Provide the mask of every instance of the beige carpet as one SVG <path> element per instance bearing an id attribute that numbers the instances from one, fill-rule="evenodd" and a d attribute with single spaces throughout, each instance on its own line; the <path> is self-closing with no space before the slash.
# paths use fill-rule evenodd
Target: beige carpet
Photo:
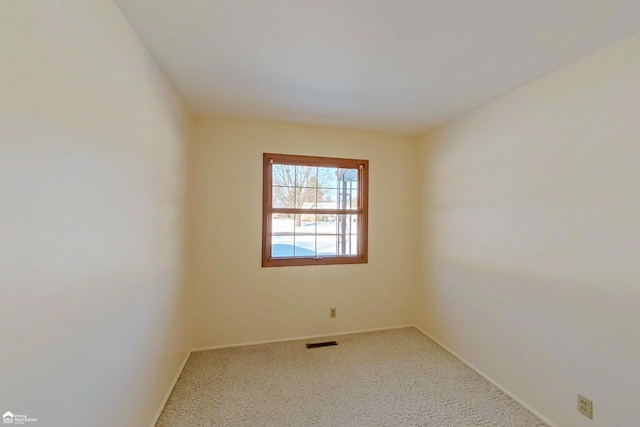
<path id="1" fill-rule="evenodd" d="M 305 340 L 198 352 L 192 354 L 156 426 L 422 426 L 445 427 L 476 426 L 547 426 L 495 387 L 413 327 L 384 331 L 349 335 L 310 341 L 337 340 L 338 346 L 307 350 Z"/>

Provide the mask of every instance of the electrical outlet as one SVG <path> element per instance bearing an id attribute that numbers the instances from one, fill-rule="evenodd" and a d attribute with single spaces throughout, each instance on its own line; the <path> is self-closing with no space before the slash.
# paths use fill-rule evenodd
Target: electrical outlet
<path id="1" fill-rule="evenodd" d="M 330 308 L 330 318 L 335 318 L 336 316 L 336 308 Z"/>
<path id="2" fill-rule="evenodd" d="M 593 419 L 593 402 L 582 395 L 578 394 L 577 407 L 578 412 L 590 419 Z"/>

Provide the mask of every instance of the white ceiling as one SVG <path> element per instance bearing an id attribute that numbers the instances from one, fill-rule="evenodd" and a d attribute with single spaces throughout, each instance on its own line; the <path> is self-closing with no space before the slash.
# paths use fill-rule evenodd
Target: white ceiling
<path id="1" fill-rule="evenodd" d="M 152 54 L 177 87 L 193 110 L 202 114 L 257 117 L 297 122 L 409 133 L 416 133 L 484 104 L 522 85 L 640 29 L 640 0 L 186 0 L 115 0 Z"/>

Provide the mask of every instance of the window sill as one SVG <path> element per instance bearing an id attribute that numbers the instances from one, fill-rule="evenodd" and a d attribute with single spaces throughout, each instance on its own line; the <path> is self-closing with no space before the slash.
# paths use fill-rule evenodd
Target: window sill
<path id="1" fill-rule="evenodd" d="M 328 257 L 312 258 L 303 258 L 299 257 L 295 258 L 277 258 L 263 259 L 262 267 L 274 267 L 297 266 L 322 265 L 335 265 L 358 264 L 363 264 L 368 263 L 367 257 L 359 256 L 334 256 L 336 257 L 326 256 Z"/>

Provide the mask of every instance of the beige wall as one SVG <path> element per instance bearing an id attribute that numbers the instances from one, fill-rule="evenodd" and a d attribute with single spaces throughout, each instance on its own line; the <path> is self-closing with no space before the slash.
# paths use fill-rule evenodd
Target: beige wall
<path id="1" fill-rule="evenodd" d="M 43 1 L 5 1 L 0 4 L 0 301 L 0 410 L 39 418 L 38 426 L 149 426 L 191 344 L 184 307 L 185 291 L 182 278 L 185 166 L 185 142 L 191 121 L 177 97 L 112 1 L 51 0 Z"/>
<path id="2" fill-rule="evenodd" d="M 421 251 L 424 268 L 415 311 L 417 324 L 553 422 L 562 427 L 586 426 L 621 427 L 640 425 L 640 201 L 640 33 L 551 74 L 425 136 L 422 149 L 423 240 Z M 590 421 L 575 412 L 578 391 L 594 400 L 594 421 Z"/>
<path id="3" fill-rule="evenodd" d="M 197 118 L 191 135 L 192 119 L 112 1 L 57 0 L 44 2 L 6 1 L 0 7 L 0 272 L 0 409 L 40 418 L 38 425 L 114 425 L 149 425 L 189 347 L 201 347 L 386 327 L 415 323 L 559 426 L 632 426 L 640 421 L 639 317 L 640 165 L 640 34 L 628 38 L 425 135 L 420 144 L 409 137 L 259 121 Z M 370 159 L 370 197 L 369 264 L 261 269 L 262 152 L 361 158 Z M 595 400 L 595 421 L 589 422 L 574 411 L 578 391 Z M 188 295 L 183 281 L 185 252 L 192 295 Z M 329 319 L 329 307 L 338 307 L 338 318 Z M 188 243 L 183 231 L 188 216 Z"/>
<path id="4" fill-rule="evenodd" d="M 194 347 L 201 347 L 411 324 L 411 300 L 415 276 L 414 271 L 416 207 L 415 162 L 416 142 L 413 138 L 373 133 L 264 122 L 198 118 L 190 167 L 192 252 L 194 293 L 193 307 Z M 263 152 L 369 159 L 370 163 L 370 199 L 369 264 L 348 265 L 261 268 L 262 156 Z M 337 307 L 337 318 L 329 319 L 329 307 Z"/>

